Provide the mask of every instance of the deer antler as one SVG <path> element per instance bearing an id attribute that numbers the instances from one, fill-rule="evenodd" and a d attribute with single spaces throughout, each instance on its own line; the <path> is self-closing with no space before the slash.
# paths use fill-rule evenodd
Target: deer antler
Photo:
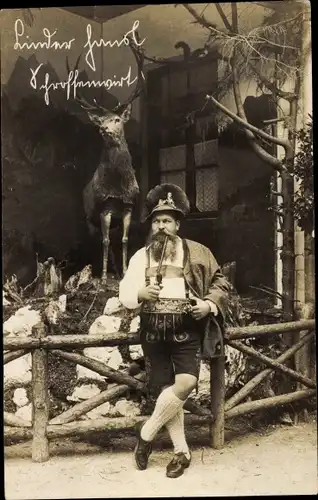
<path id="1" fill-rule="evenodd" d="M 136 60 L 138 71 L 138 79 L 137 84 L 134 90 L 128 99 L 124 103 L 120 103 L 115 107 L 113 111 L 117 112 L 124 109 L 138 97 L 144 88 L 145 76 L 143 71 L 144 59 L 144 54 L 142 49 L 135 44 L 131 37 L 129 37 L 129 46 L 132 51 L 134 56 Z M 138 43 L 140 39 L 138 32 L 134 32 Z"/>

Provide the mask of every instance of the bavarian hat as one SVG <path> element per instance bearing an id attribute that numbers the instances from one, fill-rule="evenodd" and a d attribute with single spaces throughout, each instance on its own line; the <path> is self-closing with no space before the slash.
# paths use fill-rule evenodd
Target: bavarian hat
<path id="1" fill-rule="evenodd" d="M 148 212 L 146 216 L 145 220 L 149 220 L 155 212 L 172 211 L 185 216 L 190 210 L 190 206 L 188 198 L 185 192 L 177 185 L 168 183 L 166 183 L 156 186 L 150 190 L 146 198 L 146 208 Z"/>

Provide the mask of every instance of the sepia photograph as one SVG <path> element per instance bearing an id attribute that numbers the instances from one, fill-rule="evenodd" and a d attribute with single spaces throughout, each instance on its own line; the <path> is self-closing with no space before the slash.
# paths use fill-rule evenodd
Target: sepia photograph
<path id="1" fill-rule="evenodd" d="M 1 10 L 1 142 L 2 192 L 4 499 L 17 500 L 100 498 L 223 497 L 317 494 L 317 395 L 315 311 L 315 225 L 313 163 L 312 11 L 309 0 L 267 0 L 181 4 L 140 4 L 7 8 Z"/>

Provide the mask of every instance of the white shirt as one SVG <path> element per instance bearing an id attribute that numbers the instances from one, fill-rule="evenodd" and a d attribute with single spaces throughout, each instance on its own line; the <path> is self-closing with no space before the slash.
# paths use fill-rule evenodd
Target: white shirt
<path id="1" fill-rule="evenodd" d="M 138 300 L 138 292 L 145 284 L 145 271 L 148 264 L 146 253 L 146 247 L 143 247 L 134 254 L 130 260 L 127 271 L 119 286 L 119 300 L 127 309 L 136 309 L 141 307 L 141 303 Z M 182 277 L 167 278 L 163 277 L 162 282 L 162 288 L 159 294 L 159 298 L 186 298 L 184 278 Z M 182 240 L 178 236 L 178 241 L 176 251 L 176 257 L 172 262 L 170 258 L 164 259 L 163 264 L 182 268 L 184 254 Z M 150 267 L 158 267 L 158 262 L 156 262 L 150 257 Z M 217 307 L 209 301 L 208 302 L 212 311 Z M 150 277 L 150 282 L 152 285 L 155 281 L 155 277 Z M 190 298 L 193 297 L 190 290 L 189 294 Z"/>

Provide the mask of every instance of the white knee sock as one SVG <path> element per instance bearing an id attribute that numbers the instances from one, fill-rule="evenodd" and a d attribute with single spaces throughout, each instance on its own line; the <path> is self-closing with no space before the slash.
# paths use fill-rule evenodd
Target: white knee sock
<path id="1" fill-rule="evenodd" d="M 153 413 L 147 422 L 143 426 L 141 432 L 141 438 L 146 441 L 152 441 L 158 432 L 161 428 L 163 426 L 182 408 L 185 401 L 180 400 L 174 393 L 171 387 L 169 387 L 162 391 L 157 400 Z"/>
<path id="2" fill-rule="evenodd" d="M 175 453 L 184 453 L 188 459 L 190 459 L 190 455 L 188 446 L 186 440 L 184 430 L 184 412 L 183 408 L 180 408 L 177 414 L 166 423 L 166 427 L 168 431 L 173 444 Z"/>

